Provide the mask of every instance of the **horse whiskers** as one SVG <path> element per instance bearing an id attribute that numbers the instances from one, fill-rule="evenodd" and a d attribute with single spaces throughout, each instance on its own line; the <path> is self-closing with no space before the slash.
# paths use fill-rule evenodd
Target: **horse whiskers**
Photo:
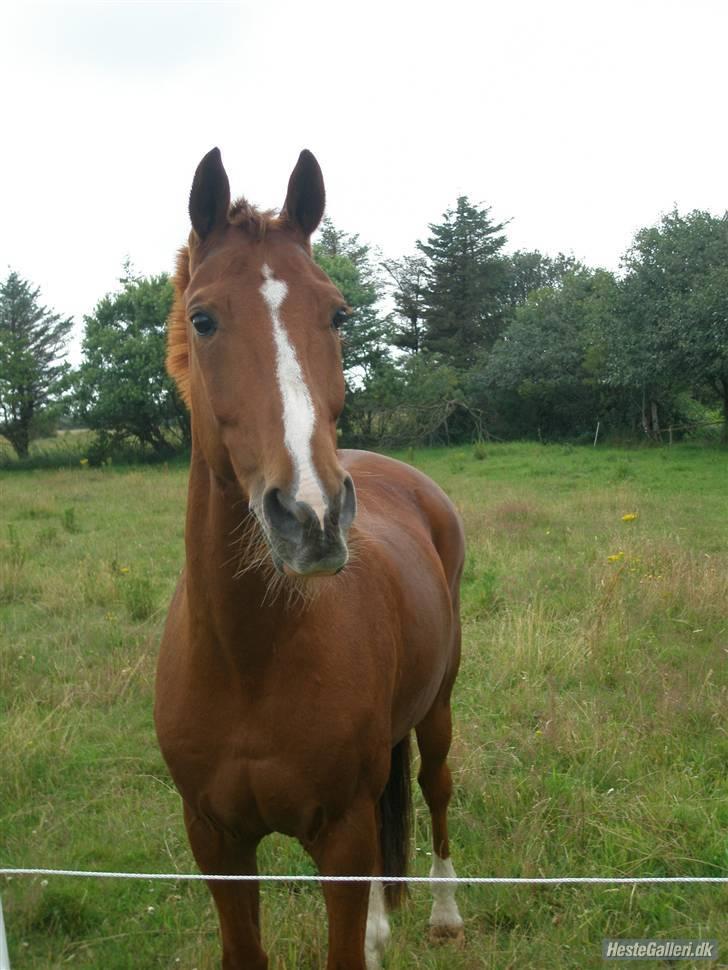
<path id="1" fill-rule="evenodd" d="M 230 559 L 223 563 L 223 568 L 236 561 L 233 577 L 236 581 L 248 574 L 258 573 L 265 586 L 261 606 L 271 606 L 281 599 L 287 609 L 299 608 L 304 609 L 310 606 L 331 583 L 340 584 L 359 572 L 363 547 L 372 544 L 370 536 L 354 527 L 349 535 L 349 557 L 345 568 L 338 577 L 299 577 L 280 572 L 274 566 L 268 541 L 259 519 L 249 510 L 231 532 L 232 540 L 230 544 L 235 550 Z"/>
<path id="2" fill-rule="evenodd" d="M 310 605 L 316 597 L 318 591 L 315 585 L 315 581 L 308 581 L 285 575 L 272 569 L 267 575 L 268 583 L 262 605 L 273 605 L 279 597 L 285 597 L 285 605 L 287 609 L 299 608 L 304 609 Z"/>
<path id="3" fill-rule="evenodd" d="M 233 579 L 238 580 L 249 573 L 258 572 L 264 584 L 264 592 L 261 606 L 271 606 L 280 598 L 284 598 L 286 608 L 305 607 L 311 604 L 321 590 L 321 580 L 310 580 L 281 573 L 275 567 L 272 560 L 270 547 L 260 523 L 254 513 L 249 512 L 231 532 L 234 537 L 230 544 L 235 550 L 232 556 L 222 564 L 223 568 L 236 561 Z"/>
<path id="4" fill-rule="evenodd" d="M 237 550 L 223 565 L 228 566 L 237 557 L 239 567 L 244 559 L 256 560 L 264 557 L 267 553 L 267 544 L 259 522 L 255 514 L 249 511 L 230 533 L 234 538 L 229 545 Z"/>

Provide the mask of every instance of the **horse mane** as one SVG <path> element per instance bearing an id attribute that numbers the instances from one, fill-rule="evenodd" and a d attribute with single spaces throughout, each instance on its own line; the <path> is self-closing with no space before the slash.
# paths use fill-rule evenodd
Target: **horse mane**
<path id="1" fill-rule="evenodd" d="M 167 343 L 166 366 L 168 373 L 176 383 L 180 395 L 189 409 L 191 405 L 189 394 L 189 352 L 187 334 L 187 324 L 184 294 L 190 280 L 190 271 L 189 266 L 191 239 L 190 244 L 179 249 L 176 258 L 176 268 L 172 280 L 174 293 L 172 306 L 167 323 Z"/>
<path id="2" fill-rule="evenodd" d="M 175 273 L 172 278 L 174 293 L 173 304 L 168 318 L 166 367 L 169 374 L 176 383 L 180 394 L 186 405 L 190 408 L 189 387 L 189 352 L 187 336 L 187 324 L 184 294 L 190 281 L 190 258 L 198 244 L 197 234 L 192 230 L 188 244 L 177 252 Z M 262 241 L 269 231 L 282 229 L 288 224 L 284 214 L 280 214 L 273 210 L 259 210 L 242 196 L 231 204 L 228 214 L 228 223 L 240 228 L 254 241 Z"/>

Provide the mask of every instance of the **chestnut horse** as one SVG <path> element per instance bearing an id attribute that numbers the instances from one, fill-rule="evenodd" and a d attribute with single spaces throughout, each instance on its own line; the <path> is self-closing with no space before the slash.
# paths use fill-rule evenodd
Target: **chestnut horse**
<path id="1" fill-rule="evenodd" d="M 194 857 L 205 874 L 255 874 L 257 843 L 272 831 L 296 837 L 325 876 L 362 875 L 366 882 L 323 882 L 328 918 L 328 969 L 363 970 L 378 967 L 389 931 L 383 883 L 405 872 L 410 794 L 408 737 L 414 728 L 422 761 L 418 779 L 432 816 L 434 876 L 452 876 L 446 817 L 452 782 L 446 761 L 451 739 L 450 697 L 460 654 L 459 585 L 465 547 L 459 518 L 445 494 L 426 476 L 399 461 L 360 451 L 336 451 L 336 424 L 345 399 L 338 327 L 348 312 L 342 295 L 312 259 L 310 239 L 324 212 L 324 187 L 320 169 L 311 152 L 300 153 L 280 215 L 256 210 L 242 199 L 231 206 L 229 183 L 218 149 L 211 150 L 196 169 L 189 205 L 192 228 L 188 245 L 179 253 L 169 327 L 168 366 L 191 411 L 192 449 L 186 522 L 186 564 L 170 606 L 158 665 L 155 719 L 161 749 L 183 800 L 185 822 Z M 221 924 L 224 969 L 257 970 L 268 965 L 261 941 L 257 881 L 208 881 Z M 431 936 L 463 936 L 452 884 L 438 884 L 433 892 Z"/>

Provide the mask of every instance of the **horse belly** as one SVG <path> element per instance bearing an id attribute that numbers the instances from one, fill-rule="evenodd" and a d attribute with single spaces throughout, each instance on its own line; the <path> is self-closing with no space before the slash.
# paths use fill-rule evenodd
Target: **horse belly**
<path id="1" fill-rule="evenodd" d="M 454 631 L 450 613 L 449 600 L 444 604 L 433 588 L 431 600 L 408 613 L 403 631 L 403 641 L 400 664 L 400 672 L 393 705 L 393 722 L 395 737 L 399 737 L 422 720 L 431 708 L 443 684 L 447 680 L 457 663 L 455 652 Z"/>
<path id="2" fill-rule="evenodd" d="M 444 569 L 435 549 L 427 536 L 403 530 L 391 530 L 383 545 L 387 555 L 387 583 L 391 629 L 396 631 L 396 657 L 391 658 L 397 672 L 394 679 L 391 716 L 393 742 L 398 740 L 425 717 L 444 683 L 457 669 L 458 655 L 457 619 Z"/>

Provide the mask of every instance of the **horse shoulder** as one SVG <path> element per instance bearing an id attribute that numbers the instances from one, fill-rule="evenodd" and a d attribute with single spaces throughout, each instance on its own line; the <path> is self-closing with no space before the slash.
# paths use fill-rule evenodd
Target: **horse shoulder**
<path id="1" fill-rule="evenodd" d="M 451 500 L 434 481 L 418 469 L 392 458 L 365 451 L 345 450 L 339 453 L 342 464 L 353 478 L 356 486 L 360 510 L 368 518 L 370 526 L 388 533 L 406 530 L 420 537 L 422 541 L 431 542 L 442 564 L 452 597 L 456 598 L 464 560 L 465 542 L 461 519 Z"/>

